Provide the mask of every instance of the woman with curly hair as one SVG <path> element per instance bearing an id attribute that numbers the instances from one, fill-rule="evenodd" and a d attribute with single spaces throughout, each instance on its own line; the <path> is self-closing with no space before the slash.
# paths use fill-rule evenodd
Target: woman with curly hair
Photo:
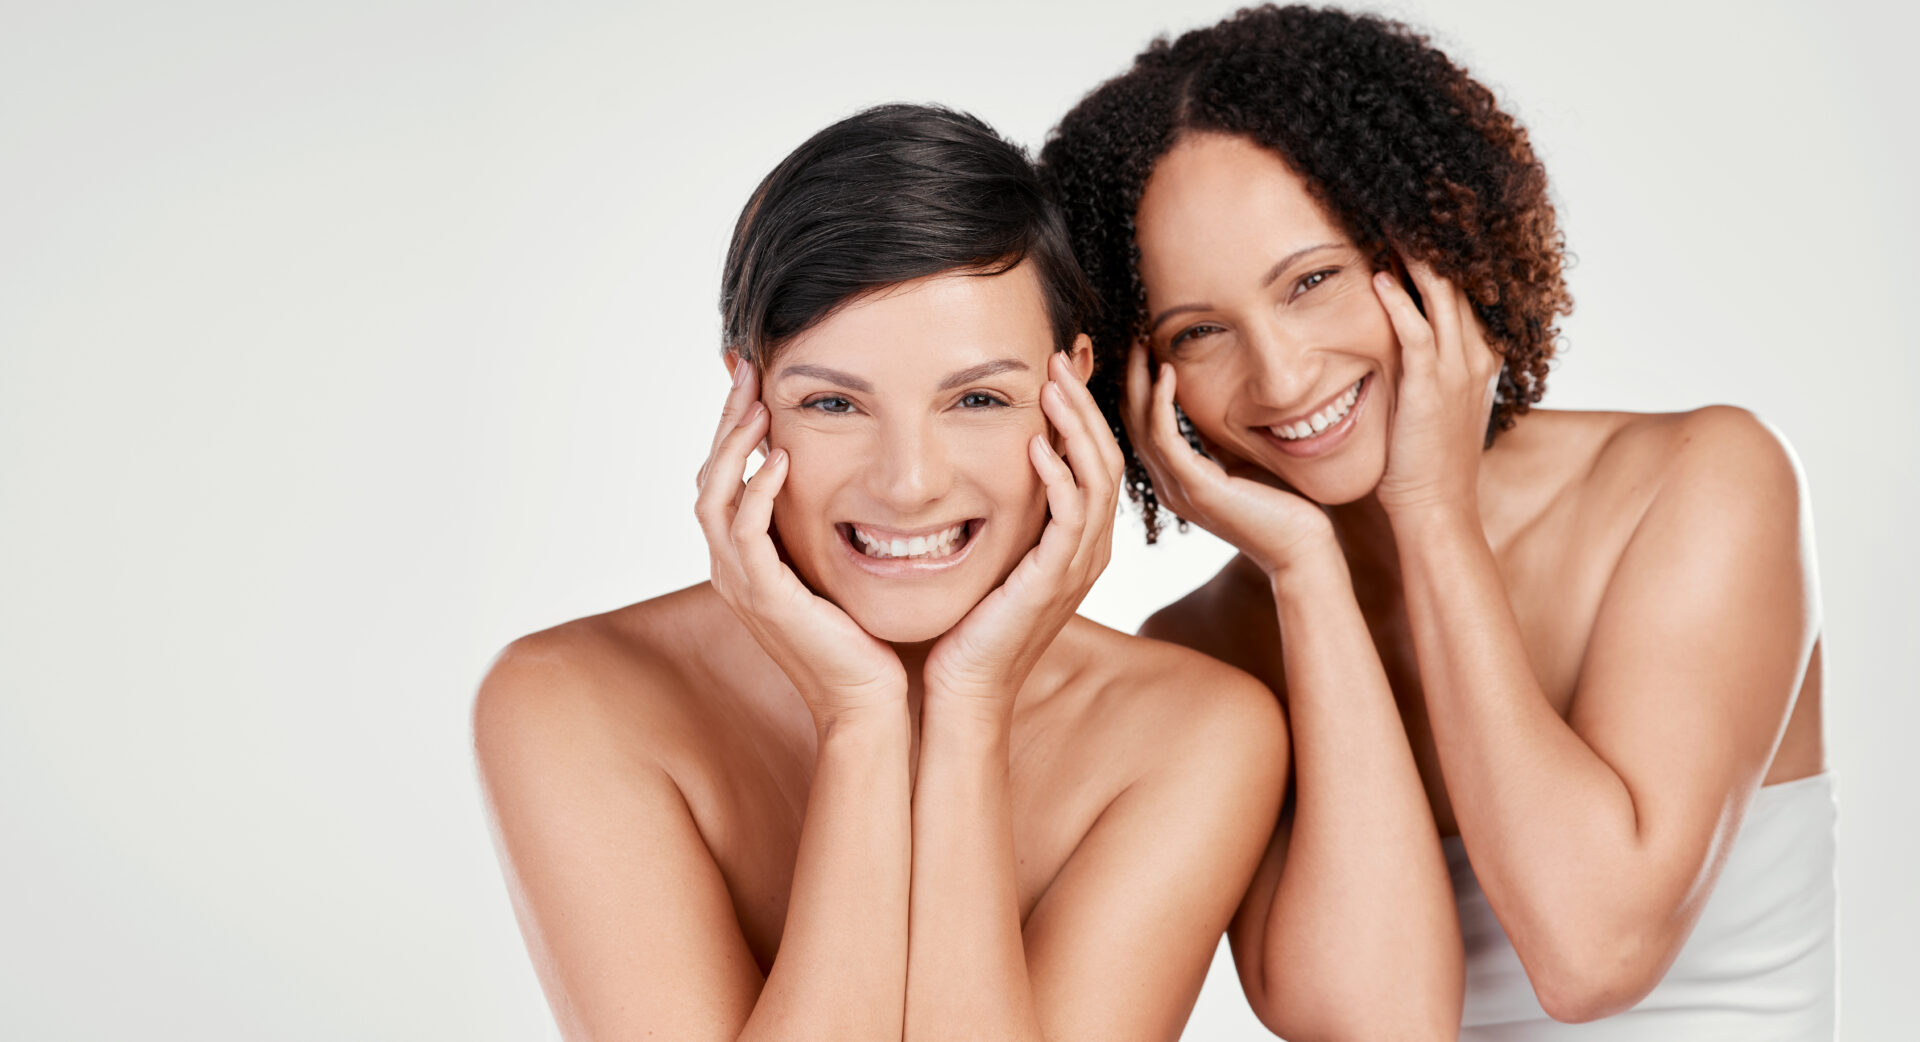
<path id="1" fill-rule="evenodd" d="M 1152 617 L 1141 632 L 1202 650 L 1263 678 L 1284 700 L 1293 734 L 1294 784 L 1266 858 L 1229 931 L 1242 982 L 1259 1017 L 1285 1038 L 1806 1038 L 1832 1035 L 1834 974 L 1833 801 L 1820 724 L 1820 617 L 1807 495 L 1792 451 L 1754 415 L 1722 405 L 1674 415 L 1537 410 L 1569 297 L 1547 178 L 1522 129 L 1478 82 L 1405 25 L 1333 10 L 1261 7 L 1150 48 L 1068 114 L 1041 155 L 1097 294 L 1095 395 L 1127 454 L 1127 482 L 1153 541 L 1168 513 L 1227 539 L 1241 552 L 1218 575 Z"/>

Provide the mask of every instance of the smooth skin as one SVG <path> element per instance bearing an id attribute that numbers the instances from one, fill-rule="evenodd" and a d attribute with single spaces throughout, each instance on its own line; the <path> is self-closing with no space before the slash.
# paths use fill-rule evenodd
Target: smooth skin
<path id="1" fill-rule="evenodd" d="M 1674 415 L 1534 410 L 1482 451 L 1499 362 L 1460 289 L 1417 263 L 1404 275 L 1377 272 L 1280 157 L 1238 136 L 1191 134 L 1163 157 L 1144 192 L 1136 222 L 1152 330 L 1132 357 L 1125 424 L 1165 506 L 1241 549 L 1214 579 L 1151 618 L 1141 632 L 1201 649 L 1260 677 L 1286 700 L 1296 757 L 1292 797 L 1230 934 L 1244 986 L 1260 1018 L 1288 1040 L 1455 1037 L 1464 986 L 1459 928 L 1438 836 L 1458 834 L 1547 1014 L 1564 1021 L 1587 1021 L 1628 1009 L 1658 983 L 1696 921 L 1756 788 L 1822 771 L 1818 598 L 1808 497 L 1792 451 L 1752 414 L 1722 405 Z M 1326 452 L 1289 444 L 1273 435 L 1365 379 L 1350 425 Z M 1209 452 L 1197 455 L 1177 429 L 1177 401 Z"/>
<path id="2" fill-rule="evenodd" d="M 569 1039 L 1176 1039 L 1222 932 L 1256 867 L 1286 784 L 1286 728 L 1271 693 L 1244 673 L 1185 648 L 1119 634 L 1073 614 L 1108 557 L 1121 457 L 1084 386 L 1091 351 L 1055 352 L 1036 278 L 1024 264 L 1000 276 L 940 275 L 857 300 L 782 349 L 763 374 L 738 362 L 696 508 L 712 554 L 711 582 L 522 639 L 504 651 L 477 696 L 476 747 L 517 914 L 552 1007 Z M 970 519 L 980 523 L 957 566 L 907 579 L 863 563 L 842 535 L 846 523 L 919 532 Z M 764 441 L 769 459 L 742 483 L 751 453 Z"/>

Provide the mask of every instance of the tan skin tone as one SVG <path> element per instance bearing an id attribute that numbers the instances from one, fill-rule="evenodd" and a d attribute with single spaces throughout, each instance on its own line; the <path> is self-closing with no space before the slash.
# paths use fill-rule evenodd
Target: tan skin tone
<path id="1" fill-rule="evenodd" d="M 1695 922 L 1756 788 L 1821 772 L 1819 610 L 1807 497 L 1791 451 L 1752 415 L 1726 406 L 1662 415 L 1534 410 L 1481 451 L 1499 360 L 1459 290 L 1421 265 L 1380 277 L 1280 157 L 1242 138 L 1204 133 L 1181 140 L 1156 166 L 1138 209 L 1138 240 L 1152 330 L 1131 362 L 1127 425 L 1164 505 L 1243 551 L 1211 581 L 1154 616 L 1141 632 L 1193 646 L 1261 677 L 1286 700 L 1296 753 L 1293 796 L 1230 936 L 1255 1011 L 1287 1039 L 1454 1037 L 1463 989 L 1459 933 L 1438 836 L 1458 834 L 1549 1015 L 1585 1021 L 1628 1009 L 1657 983 Z M 1358 384 L 1357 403 L 1319 442 L 1276 437 L 1333 402 Z M 1214 457 L 1194 454 L 1176 430 L 1176 400 Z"/>
<path id="2" fill-rule="evenodd" d="M 937 275 L 858 300 L 777 351 L 762 372 L 740 361 L 701 484 L 698 513 L 712 553 L 713 581 L 526 638 L 509 647 L 488 676 L 476 704 L 476 747 L 516 908 L 542 983 L 569 1039 L 1170 1039 L 1179 1036 L 1219 937 L 1258 862 L 1286 782 L 1285 725 L 1269 692 L 1247 675 L 1187 649 L 1119 634 L 1072 614 L 1107 559 L 1121 457 L 1084 386 L 1091 349 L 1056 352 L 1036 278 L 1026 265 L 996 276 Z M 938 568 L 866 559 L 848 540 L 848 525 L 901 538 L 968 523 L 964 548 Z M 743 484 L 749 454 L 764 444 L 769 460 Z"/>

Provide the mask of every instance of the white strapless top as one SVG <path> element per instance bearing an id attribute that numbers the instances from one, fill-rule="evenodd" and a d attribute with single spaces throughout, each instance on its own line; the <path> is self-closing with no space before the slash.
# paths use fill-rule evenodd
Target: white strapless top
<path id="1" fill-rule="evenodd" d="M 1618 1015 L 1585 1024 L 1564 1024 L 1550 1019 L 1540 1006 L 1511 943 L 1493 913 L 1457 836 L 1443 839 L 1465 944 L 1466 987 L 1462 1042 L 1611 1042 L 1618 1040 L 1779 1042 L 1833 1039 L 1835 1022 L 1836 959 L 1835 798 L 1831 772 L 1758 789 L 1700 918 L 1665 977 L 1638 1005 Z"/>

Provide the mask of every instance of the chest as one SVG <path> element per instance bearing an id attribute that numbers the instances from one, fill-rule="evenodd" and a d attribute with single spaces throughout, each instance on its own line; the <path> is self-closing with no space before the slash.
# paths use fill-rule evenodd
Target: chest
<path id="1" fill-rule="evenodd" d="M 758 754 L 728 756 L 726 770 L 702 771 L 698 781 L 684 786 L 691 810 L 726 886 L 744 937 L 763 973 L 770 969 L 783 933 L 812 776 L 811 752 L 801 740 L 761 740 Z M 1030 915 L 1082 839 L 1118 791 L 1121 784 L 1040 734 L 1016 733 L 1010 771 L 1010 804 L 1016 884 L 1022 922 Z"/>

